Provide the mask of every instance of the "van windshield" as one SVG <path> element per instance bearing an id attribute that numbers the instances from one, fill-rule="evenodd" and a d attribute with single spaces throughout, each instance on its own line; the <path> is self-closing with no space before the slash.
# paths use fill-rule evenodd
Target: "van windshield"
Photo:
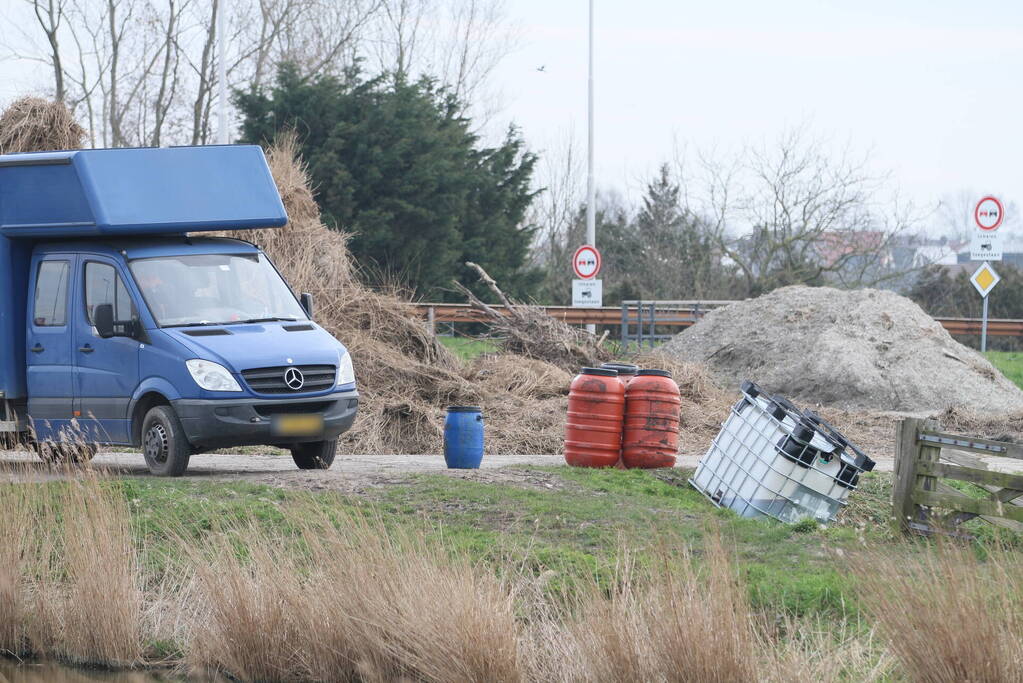
<path id="1" fill-rule="evenodd" d="M 200 254 L 138 259 L 130 262 L 130 268 L 151 312 L 160 327 L 175 327 L 307 319 L 305 312 L 276 270 L 263 254 Z"/>

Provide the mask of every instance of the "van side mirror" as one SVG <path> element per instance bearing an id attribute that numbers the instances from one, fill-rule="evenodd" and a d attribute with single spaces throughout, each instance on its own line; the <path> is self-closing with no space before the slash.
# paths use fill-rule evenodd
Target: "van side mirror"
<path id="1" fill-rule="evenodd" d="M 93 314 L 94 325 L 100 337 L 106 339 L 115 336 L 114 327 L 113 304 L 100 304 L 95 307 Z"/>
<path id="2" fill-rule="evenodd" d="M 301 305 L 309 317 L 313 318 L 314 313 L 313 312 L 314 307 L 313 302 L 313 295 L 307 292 L 301 294 L 300 299 Z"/>

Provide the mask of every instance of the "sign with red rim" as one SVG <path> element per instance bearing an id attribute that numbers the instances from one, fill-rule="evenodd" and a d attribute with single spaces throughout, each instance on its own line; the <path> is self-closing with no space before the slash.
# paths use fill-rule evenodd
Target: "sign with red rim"
<path id="1" fill-rule="evenodd" d="M 583 245 L 575 251 L 572 264 L 576 276 L 581 279 L 592 279 L 600 272 L 601 266 L 601 257 L 599 252 L 594 246 L 588 245 Z"/>
<path id="2" fill-rule="evenodd" d="M 1003 207 L 1000 201 L 996 198 L 992 196 L 986 196 L 977 203 L 974 213 L 974 218 L 977 225 L 981 230 L 989 232 L 994 231 L 1001 225 L 1004 215 Z"/>

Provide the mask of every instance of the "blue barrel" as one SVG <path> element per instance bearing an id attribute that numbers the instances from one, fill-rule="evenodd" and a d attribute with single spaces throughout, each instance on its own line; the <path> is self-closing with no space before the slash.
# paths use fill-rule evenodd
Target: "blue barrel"
<path id="1" fill-rule="evenodd" d="M 464 406 L 452 406 L 447 408 L 444 430 L 444 454 L 447 467 L 453 469 L 475 469 L 479 467 L 483 457 L 484 443 L 483 419 L 480 407 Z"/>

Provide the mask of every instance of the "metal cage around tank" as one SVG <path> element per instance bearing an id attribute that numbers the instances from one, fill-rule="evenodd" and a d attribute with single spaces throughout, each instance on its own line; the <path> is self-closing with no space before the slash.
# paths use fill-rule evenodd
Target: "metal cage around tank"
<path id="1" fill-rule="evenodd" d="M 808 517 L 824 523 L 833 520 L 844 505 L 851 491 L 855 489 L 861 474 L 872 469 L 875 464 L 837 430 L 811 411 L 802 412 L 783 397 L 766 395 L 756 384 L 745 382 L 742 388 L 743 396 L 734 406 L 708 451 L 701 459 L 690 483 L 718 506 L 731 509 L 745 518 L 771 517 L 784 522 L 794 522 Z"/>

